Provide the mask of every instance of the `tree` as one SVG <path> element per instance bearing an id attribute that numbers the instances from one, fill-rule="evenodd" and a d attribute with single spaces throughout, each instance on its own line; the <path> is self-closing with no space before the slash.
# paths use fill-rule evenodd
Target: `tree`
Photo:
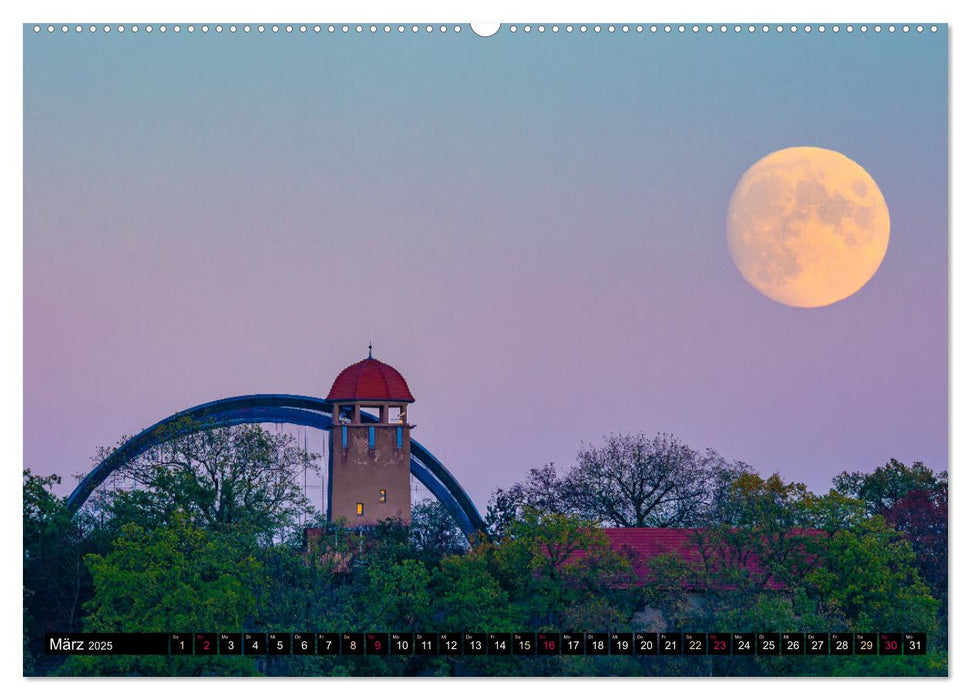
<path id="1" fill-rule="evenodd" d="M 367 607 L 368 629 L 389 629 L 405 631 L 420 631 L 427 622 L 432 601 L 429 590 L 430 576 L 428 569 L 422 562 L 412 559 L 406 559 L 399 562 L 390 561 L 370 562 L 367 568 L 367 581 L 366 598 L 370 603 Z"/>
<path id="2" fill-rule="evenodd" d="M 652 438 L 639 434 L 611 434 L 602 447 L 584 446 L 579 452 L 576 465 L 564 479 L 564 492 L 572 511 L 605 524 L 618 527 L 683 527 L 700 524 L 712 519 L 723 506 L 720 501 L 727 487 L 739 476 L 752 470 L 741 462 L 730 463 L 712 450 L 700 454 L 669 434 L 659 434 Z"/>
<path id="3" fill-rule="evenodd" d="M 502 589 L 499 582 L 490 572 L 487 558 L 480 553 L 463 556 L 452 555 L 443 559 L 440 566 L 435 569 L 433 581 L 435 593 L 434 597 L 437 616 L 441 621 L 441 629 L 477 632 L 488 632 L 515 631 L 517 619 L 509 604 L 508 592 Z"/>
<path id="4" fill-rule="evenodd" d="M 593 599 L 604 600 L 602 608 L 610 610 L 616 621 L 629 620 L 633 610 L 632 599 L 640 596 L 631 589 L 634 579 L 631 563 L 611 548 L 608 538 L 594 523 L 578 517 L 527 509 L 521 518 L 512 524 L 506 537 L 500 544 L 485 546 L 473 552 L 487 557 L 491 564 L 490 570 L 508 592 L 512 601 L 520 605 L 524 617 L 523 622 L 535 629 L 562 629 L 593 620 L 583 620 L 578 610 Z M 594 624 L 591 629 L 600 628 L 600 624 Z"/>
<path id="5" fill-rule="evenodd" d="M 887 523 L 903 534 L 911 544 L 916 556 L 916 562 L 922 578 L 930 587 L 934 595 L 946 605 L 948 585 L 948 482 L 944 477 L 934 489 L 915 489 L 900 499 L 883 513 Z"/>
<path id="6" fill-rule="evenodd" d="M 921 581 L 913 552 L 908 542 L 904 539 L 879 516 L 874 516 L 853 529 L 840 531 L 827 540 L 818 566 L 806 576 L 806 580 L 817 592 L 822 605 L 860 631 L 887 630 L 911 630 L 932 631 L 935 626 L 934 617 L 937 605 L 926 585 Z"/>
<path id="7" fill-rule="evenodd" d="M 907 539 L 914 551 L 921 576 L 942 604 L 942 617 L 946 620 L 948 568 L 947 546 L 948 538 L 948 475 L 946 471 L 935 474 L 921 462 L 914 462 L 910 467 L 892 458 L 887 464 L 871 473 L 859 472 L 843 472 L 833 480 L 837 490 L 863 501 L 869 513 L 882 515 L 887 522 Z"/>
<path id="8" fill-rule="evenodd" d="M 465 552 L 468 548 L 468 543 L 463 533 L 445 507 L 438 500 L 426 500 L 415 504 L 412 508 L 410 529 L 412 542 L 417 549 L 434 561 L 446 556 Z"/>
<path id="9" fill-rule="evenodd" d="M 879 515 L 869 516 L 865 504 L 833 491 L 818 497 L 799 483 L 786 483 L 776 474 L 764 480 L 755 475 L 745 475 L 732 486 L 732 523 L 696 531 L 693 538 L 697 556 L 663 555 L 649 562 L 645 590 L 651 606 L 661 611 L 670 626 L 718 631 L 845 631 L 918 630 L 927 632 L 937 654 L 902 664 L 898 659 L 884 657 L 854 659 L 852 664 L 826 660 L 810 662 L 784 657 L 733 660 L 732 666 L 718 660 L 710 661 L 721 673 L 753 675 L 878 675 L 915 673 L 938 674 L 946 657 L 935 637 L 937 603 L 920 578 L 910 544 Z"/>
<path id="10" fill-rule="evenodd" d="M 859 499 L 865 503 L 870 514 L 883 514 L 907 494 L 915 490 L 933 490 L 942 482 L 946 484 L 947 478 L 946 472 L 937 475 L 920 461 L 915 462 L 910 467 L 892 458 L 887 464 L 871 472 L 842 472 L 834 478 L 833 483 L 838 492 Z"/>
<path id="11" fill-rule="evenodd" d="M 570 514 L 576 509 L 574 494 L 570 490 L 570 484 L 559 475 L 554 464 L 550 463 L 538 468 L 532 468 L 524 480 L 517 482 L 507 489 L 497 489 L 487 506 L 486 523 L 488 533 L 495 540 L 501 540 L 506 534 L 511 524 L 522 517 L 526 509 L 544 513 Z"/>
<path id="12" fill-rule="evenodd" d="M 298 475 L 305 469 L 316 469 L 316 456 L 299 449 L 291 435 L 274 435 L 255 424 L 220 428 L 184 420 L 172 426 L 161 437 L 162 443 L 122 466 L 117 473 L 122 480 L 131 480 L 134 490 L 115 489 L 104 492 L 103 501 L 94 503 L 120 522 L 136 521 L 150 527 L 165 523 L 175 512 L 180 511 L 198 525 L 212 529 L 229 525 L 245 525 L 267 539 L 286 536 L 298 526 L 298 515 L 310 512 L 309 504 L 298 486 Z M 110 450 L 101 450 L 99 460 L 110 454 Z"/>
<path id="13" fill-rule="evenodd" d="M 648 565 L 647 595 L 653 607 L 661 611 L 670 625 L 679 626 L 684 624 L 711 625 L 751 608 L 762 594 L 785 598 L 792 603 L 804 586 L 804 578 L 818 563 L 828 532 L 811 527 L 818 519 L 818 512 L 827 512 L 830 506 L 820 506 L 817 498 L 802 484 L 784 482 L 777 473 L 765 480 L 756 474 L 744 474 L 735 481 L 725 495 L 724 514 L 730 514 L 723 523 L 690 531 L 688 541 L 693 555 L 666 554 L 652 560 Z M 693 604 L 689 599 L 688 591 L 700 592 L 701 596 Z M 737 627 L 720 631 L 742 631 Z"/>
<path id="14" fill-rule="evenodd" d="M 256 622 L 257 610 L 254 592 L 264 586 L 262 568 L 253 553 L 256 549 L 254 532 L 244 527 L 226 528 L 218 532 L 199 527 L 186 515 L 177 511 L 166 525 L 150 530 L 134 523 L 125 524 L 111 551 L 103 555 L 88 555 L 87 560 L 94 581 L 94 595 L 85 606 L 84 632 L 158 632 L 212 630 L 241 630 Z M 73 657 L 66 666 L 68 673 L 93 674 L 195 675 L 208 672 L 251 674 L 255 669 L 251 660 L 228 657 L 196 657 L 181 659 L 121 656 L 117 657 Z"/>
<path id="15" fill-rule="evenodd" d="M 42 477 L 32 474 L 29 469 L 23 469 L 23 593 L 24 631 L 27 642 L 25 657 L 25 674 L 30 669 L 43 674 L 61 661 L 44 655 L 42 646 L 45 631 L 71 632 L 80 630 L 83 603 L 92 594 L 91 576 L 84 565 L 84 557 L 88 554 L 104 550 L 106 545 L 93 531 L 92 524 L 81 517 L 73 517 L 66 505 L 66 499 L 55 495 L 52 488 L 62 480 L 56 475 Z M 35 656 L 37 665 L 31 666 Z"/>

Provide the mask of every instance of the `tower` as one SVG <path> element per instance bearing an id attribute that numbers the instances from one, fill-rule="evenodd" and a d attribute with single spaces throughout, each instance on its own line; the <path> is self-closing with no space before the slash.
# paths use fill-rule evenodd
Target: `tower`
<path id="1" fill-rule="evenodd" d="M 351 526 L 373 525 L 386 518 L 395 518 L 410 524 L 410 431 L 414 426 L 407 423 L 407 407 L 414 399 L 403 376 L 392 367 L 373 358 L 370 346 L 368 358 L 346 368 L 337 376 L 327 397 L 332 404 L 333 423 L 329 439 L 328 482 L 328 520 L 343 519 Z M 378 420 L 367 420 L 364 414 L 369 414 Z"/>

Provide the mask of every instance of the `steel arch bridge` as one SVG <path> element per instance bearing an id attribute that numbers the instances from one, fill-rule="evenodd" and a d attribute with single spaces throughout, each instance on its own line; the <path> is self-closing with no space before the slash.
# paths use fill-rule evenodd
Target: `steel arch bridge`
<path id="1" fill-rule="evenodd" d="M 95 467 L 78 485 L 68 498 L 67 507 L 75 513 L 91 494 L 115 470 L 152 448 L 170 440 L 204 429 L 256 423 L 285 423 L 329 430 L 332 425 L 332 403 L 323 399 L 307 396 L 278 394 L 256 394 L 222 399 L 193 407 L 167 417 L 126 441 Z M 476 532 L 484 532 L 485 524 L 473 502 L 455 478 L 429 450 L 412 439 L 410 472 L 443 504 L 467 538 L 471 539 Z M 377 422 L 377 417 L 361 412 L 362 422 Z"/>

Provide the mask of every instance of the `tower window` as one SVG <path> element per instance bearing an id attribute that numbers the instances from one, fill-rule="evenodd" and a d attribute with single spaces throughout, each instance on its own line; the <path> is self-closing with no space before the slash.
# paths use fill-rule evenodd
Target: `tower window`
<path id="1" fill-rule="evenodd" d="M 371 450 L 375 449 L 375 427 L 368 427 L 368 448 Z"/>
<path id="2" fill-rule="evenodd" d="M 387 501 L 387 492 L 385 489 L 381 489 L 380 491 L 379 489 L 379 502 L 382 503 L 386 503 Z"/>
<path id="3" fill-rule="evenodd" d="M 401 449 L 403 445 L 403 427 L 399 426 L 396 429 L 396 448 Z"/>
<path id="4" fill-rule="evenodd" d="M 341 432 L 342 448 L 347 448 L 348 442 L 348 426 L 341 426 Z"/>
<path id="5" fill-rule="evenodd" d="M 363 516 L 364 514 L 364 504 L 360 502 L 356 504 L 356 512 L 357 516 Z"/>
<path id="6" fill-rule="evenodd" d="M 365 422 L 363 416 L 369 416 L 375 419 L 380 422 L 380 407 L 363 407 L 366 408 L 366 412 L 362 410 L 361 415 L 361 422 Z"/>

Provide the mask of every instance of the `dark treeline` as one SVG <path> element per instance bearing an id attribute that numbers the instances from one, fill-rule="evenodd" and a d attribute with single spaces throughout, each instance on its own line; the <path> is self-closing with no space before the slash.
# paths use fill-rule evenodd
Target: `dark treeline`
<path id="1" fill-rule="evenodd" d="M 599 446 L 583 446 L 573 467 L 562 475 L 551 465 L 531 471 L 524 480 L 494 494 L 486 511 L 489 531 L 470 545 L 436 501 L 415 504 L 411 528 L 389 521 L 364 532 L 321 522 L 304 500 L 295 476 L 315 458 L 302 452 L 289 436 L 272 434 L 256 426 L 202 430 L 171 440 L 126 466 L 118 479 L 125 487 L 104 487 L 73 517 L 52 490 L 59 479 L 24 473 L 24 672 L 34 675 L 947 675 L 947 474 L 893 460 L 874 471 L 839 474 L 828 494 L 818 495 L 777 475 L 764 479 L 747 465 L 688 447 L 672 436 L 611 435 Z M 656 631 L 663 628 L 696 631 L 927 631 L 930 654 L 918 657 L 265 657 L 47 657 L 41 648 L 45 631 L 152 632 L 207 631 Z M 690 561 L 664 554 L 648 563 L 648 580 L 637 579 L 633 555 L 613 550 L 601 526 L 694 528 L 691 541 L 701 555 Z M 322 535 L 305 543 L 302 526 L 321 527 Z"/>

